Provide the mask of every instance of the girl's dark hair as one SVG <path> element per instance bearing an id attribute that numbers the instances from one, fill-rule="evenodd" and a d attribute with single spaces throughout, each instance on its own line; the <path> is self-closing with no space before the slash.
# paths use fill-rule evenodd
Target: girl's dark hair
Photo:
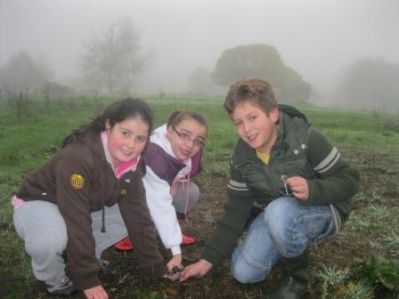
<path id="1" fill-rule="evenodd" d="M 275 108 L 279 107 L 278 106 L 275 96 L 271 86 L 267 81 L 259 79 L 252 78 L 250 79 L 240 80 L 234 83 L 230 88 L 226 96 L 224 103 L 224 107 L 227 112 L 231 115 L 239 104 L 243 102 L 250 101 L 256 104 L 268 114 Z"/>
<path id="2" fill-rule="evenodd" d="M 167 122 L 167 127 L 171 127 L 175 128 L 179 123 L 186 119 L 193 119 L 195 120 L 202 125 L 208 130 L 209 126 L 207 121 L 204 116 L 196 112 L 188 111 L 174 111 L 170 116 Z"/>
<path id="3" fill-rule="evenodd" d="M 153 124 L 153 114 L 152 110 L 146 102 L 140 99 L 126 98 L 115 102 L 108 106 L 104 111 L 102 115 L 97 117 L 89 123 L 83 125 L 77 129 L 76 129 L 62 141 L 61 146 L 63 147 L 86 136 L 95 137 L 101 132 L 105 130 L 105 126 L 107 119 L 112 127 L 117 123 L 118 123 L 130 118 L 139 118 L 147 124 L 149 128 L 149 135 L 152 130 Z"/>

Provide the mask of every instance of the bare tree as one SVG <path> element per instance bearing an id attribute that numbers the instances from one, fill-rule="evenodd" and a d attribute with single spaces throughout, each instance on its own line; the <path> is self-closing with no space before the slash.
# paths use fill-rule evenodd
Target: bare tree
<path id="1" fill-rule="evenodd" d="M 97 91 L 102 90 L 104 85 L 108 93 L 112 94 L 119 89 L 130 89 L 136 77 L 142 73 L 149 59 L 140 53 L 141 48 L 139 36 L 130 20 L 124 18 L 112 25 L 100 35 L 95 34 L 86 42 L 84 52 L 81 56 L 79 63 L 87 81 L 90 85 L 90 89 Z"/>

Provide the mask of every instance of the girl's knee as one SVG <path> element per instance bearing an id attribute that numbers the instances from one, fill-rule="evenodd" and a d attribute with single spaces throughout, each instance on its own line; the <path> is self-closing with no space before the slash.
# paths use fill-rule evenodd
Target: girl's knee
<path id="1" fill-rule="evenodd" d="M 39 236 L 31 237 L 25 241 L 25 248 L 27 253 L 32 257 L 41 257 L 46 256 L 61 255 L 66 248 L 67 240 L 67 236 L 61 233 L 56 234 L 46 233 Z"/>
<path id="2" fill-rule="evenodd" d="M 198 201 L 200 193 L 199 187 L 195 184 L 191 182 L 189 188 L 189 195 L 190 201 L 194 204 Z"/>

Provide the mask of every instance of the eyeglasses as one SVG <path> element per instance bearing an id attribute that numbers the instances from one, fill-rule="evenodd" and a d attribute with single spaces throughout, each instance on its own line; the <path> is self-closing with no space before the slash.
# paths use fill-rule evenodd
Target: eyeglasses
<path id="1" fill-rule="evenodd" d="M 194 146 L 201 148 L 205 145 L 204 140 L 198 137 L 193 139 L 190 134 L 184 132 L 180 132 L 178 131 L 172 126 L 173 131 L 174 131 L 182 142 L 186 143 L 190 141 L 192 141 Z"/>

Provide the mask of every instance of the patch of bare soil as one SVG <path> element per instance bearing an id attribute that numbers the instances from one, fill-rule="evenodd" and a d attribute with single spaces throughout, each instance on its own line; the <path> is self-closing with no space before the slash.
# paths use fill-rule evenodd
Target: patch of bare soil
<path id="1" fill-rule="evenodd" d="M 258 299 L 267 297 L 272 288 L 276 287 L 281 276 L 281 270 L 278 265 L 265 282 L 248 285 L 239 284 L 230 276 L 228 261 L 215 273 L 200 279 L 193 279 L 183 283 L 173 282 L 165 280 L 151 280 L 141 275 L 133 252 L 119 252 L 111 247 L 105 254 L 105 258 L 109 259 L 112 264 L 111 270 L 101 275 L 101 279 L 112 298 L 189 298 L 193 299 L 246 298 Z M 195 236 L 197 240 L 196 245 L 183 248 L 184 262 L 187 265 L 198 260 L 201 256 L 202 247 L 214 229 L 217 219 L 223 214 L 223 205 L 227 197 L 226 191 L 227 179 L 226 175 L 208 176 L 200 181 L 201 198 L 194 210 L 190 213 L 188 221 L 183 225 L 183 232 L 188 235 Z M 321 298 L 319 282 L 314 271 L 324 265 L 344 268 L 352 265 L 354 257 L 367 258 L 371 253 L 370 240 L 375 236 L 364 233 L 346 233 L 311 247 L 310 272 L 311 281 L 309 286 L 310 291 L 304 298 L 311 299 Z M 398 175 L 397 165 L 398 157 L 385 157 L 366 152 L 351 152 L 344 155 L 359 169 L 362 175 L 360 192 L 370 195 L 385 197 L 391 198 L 385 203 L 389 205 L 398 204 L 399 200 L 397 179 Z M 33 298 L 54 298 L 47 295 L 42 287 L 38 286 L 34 291 Z M 360 200 L 354 205 L 354 210 L 360 210 L 364 208 L 370 203 L 370 197 L 364 200 Z M 84 298 L 83 293 L 78 293 L 70 298 Z"/>

